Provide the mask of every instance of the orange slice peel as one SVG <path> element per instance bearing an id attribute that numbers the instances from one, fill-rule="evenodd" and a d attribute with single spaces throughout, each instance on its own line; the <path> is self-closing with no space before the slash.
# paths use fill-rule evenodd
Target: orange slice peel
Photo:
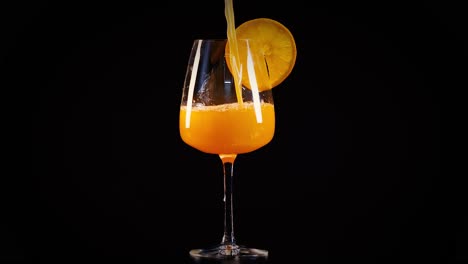
<path id="1" fill-rule="evenodd" d="M 254 67 L 256 75 L 256 80 L 259 91 L 271 89 L 279 85 L 289 76 L 293 69 L 295 64 L 297 53 L 296 44 L 293 36 L 289 29 L 279 22 L 275 20 L 267 18 L 258 18 L 245 22 L 236 28 L 236 34 L 239 57 L 239 61 L 242 71 L 242 78 L 241 83 L 250 90 L 252 86 L 250 82 L 247 60 L 249 51 L 251 57 L 254 62 Z M 231 56 L 230 53 L 229 43 L 226 44 L 226 56 Z M 227 66 L 232 71 L 231 60 L 227 59 Z"/>

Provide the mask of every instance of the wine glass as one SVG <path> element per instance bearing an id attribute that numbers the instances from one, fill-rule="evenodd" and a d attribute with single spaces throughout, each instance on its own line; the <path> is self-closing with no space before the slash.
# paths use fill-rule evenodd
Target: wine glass
<path id="1" fill-rule="evenodd" d="M 267 68 L 264 61 L 259 54 L 255 54 L 251 48 L 255 45 L 254 40 L 237 39 L 236 45 L 246 51 L 243 58 L 238 54 L 237 60 L 233 60 L 229 48 L 226 49 L 227 39 L 197 39 L 193 43 L 187 67 L 180 108 L 179 129 L 182 140 L 188 145 L 205 153 L 218 155 L 221 159 L 224 179 L 224 233 L 219 244 L 209 248 L 194 249 L 189 252 L 192 257 L 222 258 L 237 257 L 261 258 L 269 256 L 267 250 L 252 248 L 237 244 L 234 233 L 233 201 L 232 196 L 233 188 L 234 162 L 237 155 L 252 152 L 268 144 L 274 136 L 275 124 L 275 116 L 272 91 L 268 89 L 259 89 L 258 81 L 265 82 L 265 76 Z M 248 74 L 239 74 L 243 72 Z"/>

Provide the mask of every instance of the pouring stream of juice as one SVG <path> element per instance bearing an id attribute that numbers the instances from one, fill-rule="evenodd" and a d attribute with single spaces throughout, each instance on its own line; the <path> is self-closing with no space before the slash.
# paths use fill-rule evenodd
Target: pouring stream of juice
<path id="1" fill-rule="evenodd" d="M 227 36 L 230 49 L 230 60 L 232 67 L 235 87 L 237 99 L 238 103 L 242 105 L 243 102 L 242 97 L 242 85 L 241 87 L 242 79 L 242 65 L 239 65 L 238 60 L 239 56 L 236 33 L 235 28 L 235 21 L 234 17 L 233 4 L 232 0 L 225 0 L 225 15 L 227 22 Z"/>

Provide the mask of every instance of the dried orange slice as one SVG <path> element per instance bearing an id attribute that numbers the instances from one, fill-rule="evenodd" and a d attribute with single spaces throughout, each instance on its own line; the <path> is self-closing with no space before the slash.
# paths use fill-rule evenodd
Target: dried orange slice
<path id="1" fill-rule="evenodd" d="M 291 32 L 282 24 L 275 20 L 267 18 L 258 18 L 245 22 L 236 28 L 236 34 L 239 58 L 238 62 L 242 65 L 242 84 L 248 88 L 253 87 L 248 77 L 247 56 L 248 48 L 252 56 L 257 79 L 257 83 L 259 91 L 267 90 L 277 86 L 289 76 L 295 64 L 297 53 L 295 40 Z M 229 42 L 226 46 L 226 55 L 230 56 Z M 231 64 L 231 59 L 226 60 L 229 69 L 232 71 Z M 248 46 L 244 40 L 252 40 Z"/>

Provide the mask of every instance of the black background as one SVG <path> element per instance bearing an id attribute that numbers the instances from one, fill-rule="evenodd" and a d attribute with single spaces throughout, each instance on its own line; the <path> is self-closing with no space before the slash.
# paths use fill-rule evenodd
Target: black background
<path id="1" fill-rule="evenodd" d="M 238 243 L 268 249 L 271 263 L 366 261 L 377 263 L 403 261 L 450 263 L 468 261 L 466 207 L 461 206 L 462 190 L 441 167 L 441 97 L 465 72 L 456 65 L 466 60 L 466 19 L 460 7 L 431 1 L 424 4 L 396 3 L 332 3 L 318 5 L 304 1 L 239 1 L 234 1 L 236 24 L 258 17 L 272 18 L 286 25 L 295 37 L 298 55 L 294 70 L 282 84 L 274 88 L 277 122 L 274 140 L 262 149 L 238 157 L 235 166 L 235 229 Z M 2 77 L 22 102 L 10 111 L 27 110 L 27 142 L 21 166 L 32 165 L 26 174 L 15 173 L 10 185 L 4 184 L 9 195 L 5 200 L 0 253 L 1 260 L 31 261 L 118 260 L 150 262 L 191 263 L 187 250 L 219 243 L 223 232 L 222 169 L 219 158 L 193 150 L 181 141 L 178 130 L 178 111 L 189 52 L 194 38 L 225 38 L 224 1 L 199 1 L 97 2 L 40 1 L 2 5 Z"/>

